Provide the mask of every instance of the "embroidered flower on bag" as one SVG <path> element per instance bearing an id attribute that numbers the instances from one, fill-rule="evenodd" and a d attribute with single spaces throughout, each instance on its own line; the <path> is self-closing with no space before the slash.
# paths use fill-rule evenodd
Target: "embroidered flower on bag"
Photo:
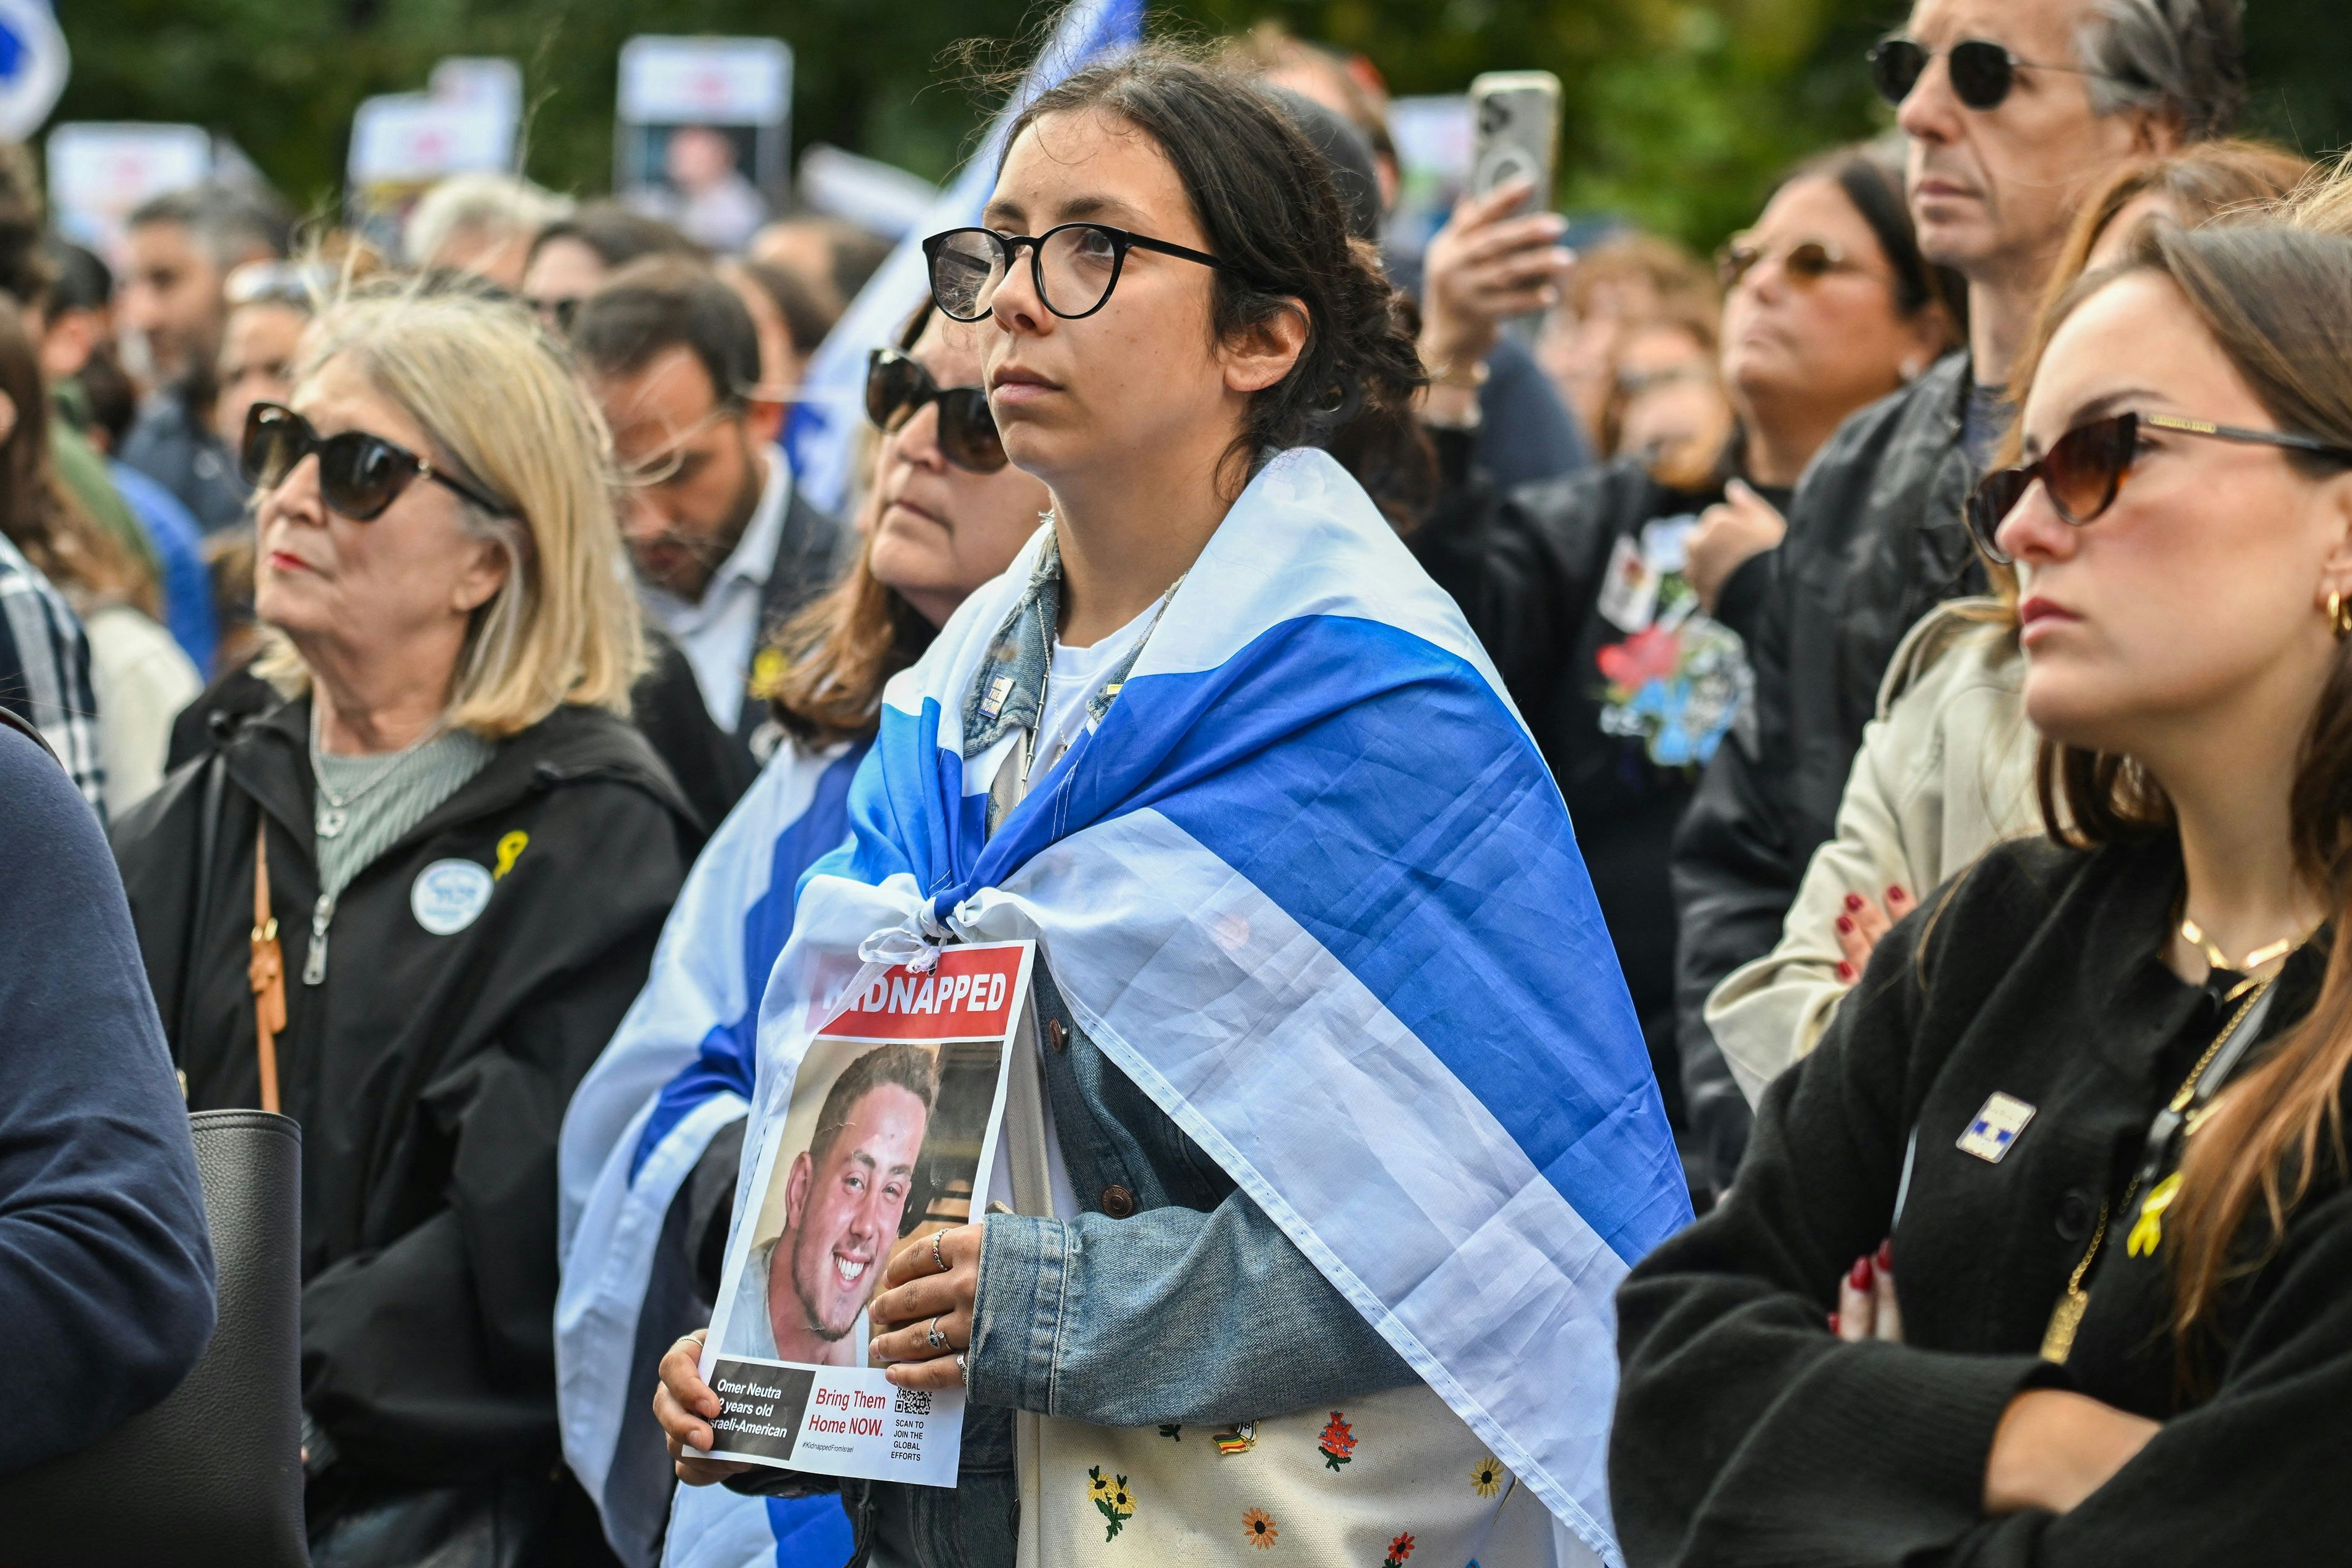
<path id="1" fill-rule="evenodd" d="M 1507 1473 L 1497 1460 L 1487 1456 L 1474 1465 L 1471 1474 L 1475 1489 L 1480 1497 L 1491 1499 L 1496 1496 Z"/>
<path id="2" fill-rule="evenodd" d="M 1332 1411 L 1329 1421 L 1319 1435 L 1318 1445 L 1328 1468 L 1336 1472 L 1349 1462 L 1359 1441 L 1339 1411 Z"/>
<path id="3" fill-rule="evenodd" d="M 1245 1535 L 1252 1545 L 1260 1550 L 1271 1550 L 1279 1532 L 1274 1519 L 1261 1509 L 1252 1508 L 1244 1511 L 1243 1521 Z"/>
<path id="4" fill-rule="evenodd" d="M 1090 1499 L 1108 1522 L 1106 1542 L 1115 1539 L 1134 1512 L 1135 1503 L 1125 1475 L 1120 1475 L 1112 1479 L 1103 1477 L 1099 1465 L 1088 1468 Z"/>
<path id="5" fill-rule="evenodd" d="M 1381 1568 L 1401 1568 L 1415 1548 L 1414 1538 L 1408 1532 L 1401 1532 L 1390 1544 L 1389 1552 Z"/>

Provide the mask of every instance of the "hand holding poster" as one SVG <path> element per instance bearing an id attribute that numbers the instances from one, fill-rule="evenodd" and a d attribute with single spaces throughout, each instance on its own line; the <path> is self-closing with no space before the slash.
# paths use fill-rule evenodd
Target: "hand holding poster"
<path id="1" fill-rule="evenodd" d="M 758 1130 L 751 1194 L 732 1234 L 701 1375 L 722 1400 L 711 1457 L 832 1475 L 952 1487 L 960 1456 L 963 1394 L 897 1389 L 867 1358 L 867 1310 L 894 1252 L 971 1218 L 1000 1135 L 1009 1051 L 1024 1012 L 1033 947 L 1030 942 L 949 947 L 928 974 L 895 966 L 847 998 L 810 1041 L 782 1110 Z"/>

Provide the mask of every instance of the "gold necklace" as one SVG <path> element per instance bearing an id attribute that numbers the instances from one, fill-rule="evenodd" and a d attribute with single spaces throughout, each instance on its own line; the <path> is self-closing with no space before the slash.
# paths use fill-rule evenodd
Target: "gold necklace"
<path id="1" fill-rule="evenodd" d="M 2263 966 L 2291 952 L 2308 935 L 2282 939 L 2249 952 L 2241 962 L 2232 963 L 2222 950 L 2208 937 L 2202 929 L 2184 910 L 2178 929 L 2182 939 L 2200 951 L 2213 970 L 2250 975 Z"/>
<path id="2" fill-rule="evenodd" d="M 2103 1201 L 2088 1248 L 2074 1268 L 2048 1321 L 2040 1352 L 2042 1359 L 2062 1365 L 2067 1361 L 2091 1300 L 2084 1281 L 2101 1250 L 2112 1212 Z M 2232 1000 L 2252 990 L 2197 1061 L 2167 1107 L 2176 1117 L 2191 1110 L 2200 1081 L 2225 1044 L 2231 1038 L 2274 981 L 2246 981 L 2230 994 Z M 2179 1190 L 2178 1172 L 2153 1188 L 2126 1241 L 2131 1257 L 2153 1251 L 2161 1240 L 2161 1215 Z M 2115 1213 L 2128 1215 L 2144 1177 L 2136 1173 Z M 2201 1111 L 2189 1114 L 2184 1125 L 2191 1134 L 2202 1118 Z"/>

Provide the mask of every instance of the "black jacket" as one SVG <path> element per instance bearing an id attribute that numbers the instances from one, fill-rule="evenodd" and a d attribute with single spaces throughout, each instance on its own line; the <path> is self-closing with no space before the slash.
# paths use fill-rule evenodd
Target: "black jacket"
<path id="1" fill-rule="evenodd" d="M 302 1123 L 304 1148 L 302 1339 L 304 1405 L 356 1476 L 417 1484 L 526 1471 L 545 1479 L 557 1452 L 552 1363 L 558 1130 L 568 1099 L 643 984 L 656 938 L 686 871 L 697 830 L 666 771 L 627 722 L 598 710 L 567 707 L 499 746 L 490 764 L 352 882 L 334 910 L 323 983 L 304 984 L 316 882 L 305 699 L 232 725 L 215 752 L 182 768 L 119 826 L 115 840 L 149 976 L 194 1110 L 258 1103 L 254 1016 L 247 978 L 257 826 L 267 824 L 272 906 L 284 946 L 289 1021 L 277 1046 L 284 1110 Z M 428 868 L 488 889 L 475 919 L 448 935 L 421 925 L 417 889 Z"/>
<path id="2" fill-rule="evenodd" d="M 801 609 L 833 584 L 839 570 L 844 535 L 838 519 L 816 506 L 794 484 L 791 489 L 773 561 L 761 595 L 753 660 L 733 731 L 744 763 L 749 769 L 736 793 L 739 798 L 773 749 L 777 737 L 766 690 L 761 689 L 759 652 L 771 647 L 783 626 Z"/>
<path id="3" fill-rule="evenodd" d="M 1618 1296 L 1623 1375 L 1610 1453 L 1612 1509 L 1629 1564 L 2045 1565 L 2282 1564 L 2342 1561 L 2352 1532 L 2352 1493 L 2338 1479 L 2352 1426 L 2352 1194 L 2332 1157 L 2289 1218 L 2281 1247 L 2224 1294 L 2217 1339 L 2190 1344 L 2186 1381 L 2176 1363 L 2169 1237 L 2134 1258 L 2126 1243 L 2140 1207 L 2127 1202 L 2154 1112 L 2173 1095 L 2235 1012 L 2159 963 L 2181 877 L 2175 839 L 2083 854 L 2035 840 L 2002 847 L 1886 937 L 1816 1051 L 1768 1089 L 1741 1176 L 1721 1205 L 1637 1265 Z M 1982 1517 L 1984 1474 L 1995 1427 L 2013 1394 L 2042 1384 L 2073 1389 L 2165 1425 L 2139 1457 L 2071 1513 Z M 1906 1341 L 1846 1345 L 1826 1329 L 1838 1278 L 1889 1234 Z M 2053 1310 L 2096 1234 L 2103 1204 L 2107 1226 L 2085 1280 L 2091 1302 L 2063 1367 L 2038 1358 Z M 2324 937 L 2291 959 L 2263 1027 L 2266 1043 L 2308 1011 L 2326 962 Z M 1958 1144 L 1996 1091 L 2034 1108 L 1997 1163 Z M 2257 1217 L 2241 1241 L 2252 1259 L 2269 1227 Z"/>
<path id="4" fill-rule="evenodd" d="M 1672 884 L 1680 919 L 1675 1000 L 1687 1114 L 1719 1187 L 1728 1183 L 1747 1141 L 1750 1112 L 1702 1017 L 1707 994 L 1735 968 L 1770 951 L 1811 853 L 1827 839 L 1886 666 L 1906 631 L 1939 601 L 1983 590 L 1984 579 L 1960 517 L 1975 472 L 1960 441 L 1970 378 L 1969 356 L 1954 353 L 1904 391 L 1851 416 L 1809 467 L 1788 510 L 1789 535 L 1756 571 L 1766 579 L 1760 605 L 1734 615 L 1747 635 L 1755 683 L 1751 717 L 1715 755 L 1674 843 Z"/>
<path id="5" fill-rule="evenodd" d="M 1502 675 L 1567 802 L 1605 921 L 1657 1063 L 1670 1112 L 1680 1125 L 1673 1035 L 1675 916 L 1667 880 L 1672 835 L 1695 788 L 1696 768 L 1654 763 L 1642 739 L 1604 731 L 1605 668 L 1629 637 L 1597 608 L 1608 566 L 1621 541 L 1638 542 L 1648 523 L 1696 513 L 1723 499 L 1720 480 L 1696 491 L 1674 489 L 1654 479 L 1638 460 L 1626 458 L 1580 475 L 1513 488 L 1495 486 L 1473 466 L 1464 432 L 1437 430 L 1442 484 L 1433 513 L 1407 540 L 1432 577 L 1451 594 Z"/>

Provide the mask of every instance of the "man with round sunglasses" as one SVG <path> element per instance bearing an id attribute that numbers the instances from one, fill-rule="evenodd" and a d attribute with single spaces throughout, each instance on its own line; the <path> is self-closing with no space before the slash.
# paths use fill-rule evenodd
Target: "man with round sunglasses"
<path id="1" fill-rule="evenodd" d="M 1703 1017 L 1707 996 L 1732 970 L 1771 951 L 1809 858 L 1831 836 L 1845 782 L 1888 662 L 1907 629 L 1941 600 L 1982 590 L 1982 573 L 1962 519 L 1963 506 L 2009 416 L 2004 387 L 2078 205 L 2117 168 L 2228 131 L 2243 97 L 2237 0 L 1916 0 L 1906 26 L 1871 50 L 1867 68 L 1908 142 L 1907 192 L 1922 255 L 1966 280 L 1969 341 L 1898 395 L 1853 416 L 1810 467 L 1799 487 L 1751 637 L 1754 725 L 1720 748 L 1676 837 L 1673 880 L 1679 914 L 1675 1023 L 1690 1117 L 1717 1185 L 1727 1184 L 1747 1142 L 1748 1109 Z"/>
<path id="2" fill-rule="evenodd" d="M 734 794 L 747 787 L 772 742 L 765 689 L 780 672 L 760 658 L 782 623 L 833 581 L 840 526 L 799 492 L 777 440 L 783 405 L 761 395 L 758 331 L 739 297 L 709 267 L 666 256 L 632 263 L 579 304 L 571 339 L 612 431 L 624 484 L 620 518 L 644 605 L 688 661 L 712 724 L 733 738 L 743 766 Z"/>

